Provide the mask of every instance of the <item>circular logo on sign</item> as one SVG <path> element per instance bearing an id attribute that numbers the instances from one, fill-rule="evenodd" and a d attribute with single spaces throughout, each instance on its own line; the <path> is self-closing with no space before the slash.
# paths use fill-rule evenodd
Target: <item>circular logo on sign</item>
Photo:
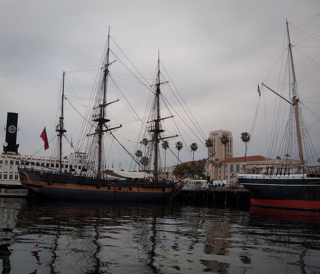
<path id="1" fill-rule="evenodd" d="M 8 128 L 9 133 L 13 134 L 14 133 L 16 132 L 16 127 L 14 125 L 10 125 Z"/>

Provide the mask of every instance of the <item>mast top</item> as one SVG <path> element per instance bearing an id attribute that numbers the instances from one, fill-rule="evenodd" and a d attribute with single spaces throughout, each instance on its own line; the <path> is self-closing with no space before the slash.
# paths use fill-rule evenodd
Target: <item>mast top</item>
<path id="1" fill-rule="evenodd" d="M 298 146 L 299 154 L 299 160 L 301 165 L 305 164 L 304 163 L 303 149 L 302 142 L 301 131 L 300 124 L 299 103 L 299 99 L 297 95 L 297 89 L 296 76 L 293 58 L 292 47 L 289 30 L 289 27 L 288 20 L 286 20 L 286 24 L 288 40 L 288 45 L 291 63 L 292 74 L 293 78 L 292 87 L 292 94 L 293 98 L 292 99 L 294 108 L 296 125 Z"/>

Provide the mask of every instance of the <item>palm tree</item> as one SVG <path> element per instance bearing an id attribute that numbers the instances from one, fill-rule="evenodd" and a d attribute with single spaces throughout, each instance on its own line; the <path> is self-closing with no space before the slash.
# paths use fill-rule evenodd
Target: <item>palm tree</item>
<path id="1" fill-rule="evenodd" d="M 146 167 L 149 163 L 149 158 L 145 156 L 143 156 L 140 161 L 140 162 L 144 167 L 144 171 Z"/>
<path id="2" fill-rule="evenodd" d="M 162 147 L 165 151 L 165 171 L 166 169 L 166 151 L 169 147 L 169 142 L 167 141 L 163 141 L 162 146 Z"/>
<path id="3" fill-rule="evenodd" d="M 141 158 L 143 154 L 141 150 L 137 150 L 135 154 L 135 155 L 139 160 Z"/>
<path id="4" fill-rule="evenodd" d="M 198 147 L 197 143 L 193 143 L 190 145 L 190 149 L 193 153 L 193 163 L 194 161 L 194 153 L 198 148 Z"/>
<path id="5" fill-rule="evenodd" d="M 180 151 L 183 147 L 183 143 L 179 141 L 178 141 L 175 146 L 178 151 L 178 164 L 179 162 L 179 153 Z"/>
<path id="6" fill-rule="evenodd" d="M 149 142 L 147 138 L 144 138 L 141 142 L 145 147 L 145 151 L 146 153 L 146 148 Z"/>
<path id="7" fill-rule="evenodd" d="M 147 146 L 149 141 L 147 140 L 149 139 L 145 138 L 142 140 L 142 145 L 143 143 L 146 147 Z"/>
<path id="8" fill-rule="evenodd" d="M 208 149 L 209 154 L 208 152 L 210 158 L 211 155 L 212 157 L 212 151 L 213 143 L 212 139 L 208 139 L 205 141 L 205 145 Z"/>
<path id="9" fill-rule="evenodd" d="M 226 146 L 229 142 L 230 141 L 228 136 L 225 132 L 220 139 L 222 144 L 224 145 L 225 149 L 225 159 L 227 158 L 226 147 Z"/>
<path id="10" fill-rule="evenodd" d="M 205 145 L 208 149 L 208 156 L 209 158 L 213 156 L 213 150 L 212 152 L 213 144 L 213 140 L 209 138 L 210 139 L 205 140 Z M 207 176 L 209 179 L 210 181 L 210 169 L 208 164 L 207 169 Z"/>
<path id="11" fill-rule="evenodd" d="M 227 134 L 225 132 L 220 139 L 222 144 L 223 144 L 225 148 L 225 161 L 226 159 L 227 158 L 226 147 L 226 146 L 229 142 L 229 138 Z M 226 161 L 225 162 L 224 167 L 224 180 L 226 176 Z"/>
<path id="12" fill-rule="evenodd" d="M 246 162 L 247 147 L 247 143 L 250 141 L 251 135 L 247 132 L 243 132 L 241 135 L 241 139 L 245 144 L 245 151 L 244 162 Z"/>
<path id="13" fill-rule="evenodd" d="M 141 150 L 137 150 L 135 154 L 136 157 L 138 158 L 142 157 L 143 154 Z"/>

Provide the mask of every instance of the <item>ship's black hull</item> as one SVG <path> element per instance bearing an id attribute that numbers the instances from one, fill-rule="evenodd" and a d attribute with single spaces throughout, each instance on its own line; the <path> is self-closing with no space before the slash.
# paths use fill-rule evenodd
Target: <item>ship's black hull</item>
<path id="1" fill-rule="evenodd" d="M 259 206 L 285 208 L 311 210 L 320 210 L 320 178 L 290 178 L 292 179 L 277 177 L 279 178 L 268 176 L 258 176 L 255 178 L 252 176 L 239 176 L 238 178 L 239 182 L 249 190 L 251 194 L 251 199 L 250 201 L 251 205 Z"/>
<path id="2" fill-rule="evenodd" d="M 18 169 L 19 171 L 20 181 L 23 186 L 33 191 L 39 196 L 52 199 L 69 200 L 76 200 L 114 202 L 130 202 L 153 203 L 158 203 L 169 202 L 175 190 L 175 186 L 164 183 L 155 184 L 151 183 L 146 183 L 124 180 L 99 180 L 90 178 L 68 175 L 63 175 L 47 173 L 43 173 L 36 171 Z"/>

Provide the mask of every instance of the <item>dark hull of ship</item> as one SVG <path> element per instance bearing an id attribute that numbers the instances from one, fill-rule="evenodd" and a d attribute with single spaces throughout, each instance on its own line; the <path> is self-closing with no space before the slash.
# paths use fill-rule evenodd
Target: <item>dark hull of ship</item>
<path id="1" fill-rule="evenodd" d="M 249 190 L 251 194 L 250 204 L 256 206 L 294 209 L 313 210 L 320 210 L 320 178 L 310 178 L 291 180 L 293 179 L 270 179 L 242 178 L 238 178 L 239 182 Z"/>
<path id="2" fill-rule="evenodd" d="M 44 173 L 37 171 L 18 169 L 21 183 L 23 186 L 35 192 L 37 196 L 53 199 L 76 201 L 77 200 L 95 201 L 116 202 L 128 202 L 151 203 L 160 203 L 169 202 L 175 190 L 175 186 L 164 183 L 144 183 L 125 180 L 102 180 L 65 174 Z"/>

